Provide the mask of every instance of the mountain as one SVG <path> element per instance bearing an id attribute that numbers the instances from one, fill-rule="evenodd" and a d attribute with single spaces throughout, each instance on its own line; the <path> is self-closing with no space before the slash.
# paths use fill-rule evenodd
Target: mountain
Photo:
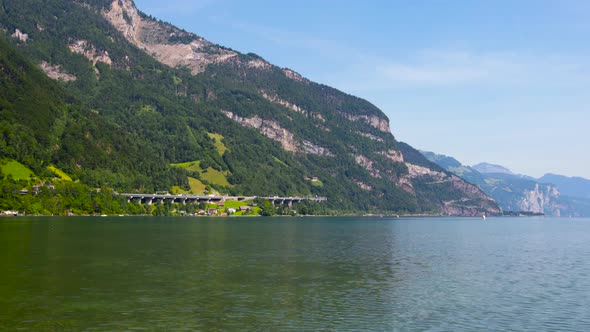
<path id="1" fill-rule="evenodd" d="M 570 177 L 548 173 L 542 177 L 538 179 L 539 182 L 544 183 L 550 183 L 554 184 L 558 186 L 562 194 L 571 197 L 590 198 L 590 180 L 579 177 Z"/>
<path id="2" fill-rule="evenodd" d="M 538 180 L 526 175 L 515 174 L 504 166 L 485 163 L 481 163 L 471 167 L 463 165 L 454 158 L 430 152 L 422 151 L 423 155 L 431 161 L 451 172 L 476 185 L 489 195 L 495 199 L 504 211 L 525 211 L 539 213 L 554 216 L 590 216 L 590 200 L 583 196 L 574 197 L 565 195 L 559 182 L 545 181 L 554 178 L 568 182 L 567 178 L 559 176 L 542 178 Z"/>
<path id="3" fill-rule="evenodd" d="M 274 66 L 255 54 L 245 54 L 216 44 L 140 12 L 130 0 L 67 1 L 63 0 L 3 0 L 0 12 L 4 59 L 12 61 L 14 53 L 22 64 L 6 64 L 16 68 L 2 77 L 2 84 L 12 86 L 1 96 L 0 123 L 13 134 L 0 136 L 2 146 L 18 147 L 20 152 L 2 149 L 0 159 L 18 161 L 42 177 L 50 163 L 74 179 L 94 187 L 108 186 L 119 191 L 136 192 L 172 191 L 195 194 L 214 191 L 235 195 L 315 195 L 328 197 L 325 207 L 328 211 L 352 212 L 437 213 L 459 215 L 495 214 L 499 212 L 498 205 L 478 188 L 430 162 L 410 146 L 396 141 L 390 130 L 389 120 L 381 110 L 365 100 L 308 80 L 291 69 Z"/>
<path id="4" fill-rule="evenodd" d="M 452 157 L 447 156 L 433 153 L 433 152 L 424 151 L 420 151 L 420 153 L 424 155 L 427 159 L 435 163 L 445 169 L 456 168 L 462 167 L 462 165 L 459 161 Z"/>
<path id="5" fill-rule="evenodd" d="M 487 163 L 483 162 L 485 163 L 480 163 L 472 166 L 473 169 L 479 172 L 484 174 L 497 173 L 507 174 L 514 175 L 512 171 L 507 168 L 500 165 L 498 165 Z"/>

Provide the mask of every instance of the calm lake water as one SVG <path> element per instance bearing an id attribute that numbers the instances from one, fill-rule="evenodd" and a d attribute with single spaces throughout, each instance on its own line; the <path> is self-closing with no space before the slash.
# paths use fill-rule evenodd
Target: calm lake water
<path id="1" fill-rule="evenodd" d="M 590 331 L 590 219 L 512 218 L 490 218 L 486 221 L 466 218 L 237 218 L 231 219 L 130 217 L 66 218 L 0 218 L 0 329 L 116 331 L 125 330 L 319 330 L 456 331 L 460 330 L 573 331 Z"/>

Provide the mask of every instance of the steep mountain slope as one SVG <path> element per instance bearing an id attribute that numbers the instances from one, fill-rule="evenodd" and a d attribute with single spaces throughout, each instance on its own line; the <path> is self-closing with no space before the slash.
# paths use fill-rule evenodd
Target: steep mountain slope
<path id="1" fill-rule="evenodd" d="M 364 100 L 308 80 L 291 70 L 274 66 L 255 54 L 244 54 L 213 44 L 198 36 L 152 18 L 138 11 L 131 0 L 70 1 L 60 0 L 3 0 L 0 10 L 0 23 L 10 37 L 6 37 L 16 49 L 70 94 L 79 106 L 103 120 L 108 129 L 100 132 L 106 136 L 114 132 L 124 132 L 133 152 L 127 152 L 126 144 L 94 145 L 101 149 L 96 155 L 107 154 L 112 165 L 88 165 L 80 160 L 92 160 L 93 155 L 81 153 L 54 158 L 53 162 L 78 178 L 86 180 L 81 174 L 94 174 L 92 178 L 100 178 L 94 170 L 106 169 L 125 180 L 126 169 L 133 169 L 144 178 L 161 178 L 164 172 L 172 175 L 157 183 L 139 185 L 132 181 L 111 181 L 114 188 L 128 190 L 169 190 L 174 184 L 189 190 L 187 177 L 223 192 L 234 194 L 277 195 L 320 195 L 328 197 L 328 207 L 340 211 L 438 213 L 471 215 L 500 212 L 495 202 L 476 188 L 455 176 L 410 156 L 418 153 L 409 147 L 403 150 L 390 132 L 389 120 L 378 108 Z M 76 144 L 60 139 L 64 148 Z M 50 142 L 41 142 L 43 148 L 50 149 Z M 153 165 L 169 164 L 163 170 Z M 183 179 L 174 181 L 178 174 L 183 174 Z M 131 160 L 132 166 L 122 160 Z M 80 118 L 90 117 L 84 113 Z"/>
<path id="2" fill-rule="evenodd" d="M 541 213 L 554 216 L 590 216 L 590 200 L 583 197 L 576 197 L 564 196 L 559 185 L 546 181 L 540 181 L 528 176 L 515 174 L 504 166 L 482 163 L 472 167 L 463 165 L 454 158 L 429 152 L 422 151 L 423 155 L 431 161 L 451 172 L 476 185 L 498 202 L 504 211 L 527 211 Z"/>
<path id="3" fill-rule="evenodd" d="M 184 174 L 169 168 L 163 158 L 145 155 L 150 149 L 137 144 L 137 138 L 109 123 L 100 115 L 85 108 L 55 82 L 48 78 L 25 58 L 20 55 L 0 37 L 0 158 L 10 158 L 23 162 L 34 170 L 37 175 L 51 174 L 46 167 L 51 164 L 58 165 L 86 183 L 96 187 L 104 185 L 130 188 L 134 187 L 151 189 L 170 185 L 184 180 Z M 144 175 L 151 170 L 157 171 L 160 177 L 154 178 Z"/>

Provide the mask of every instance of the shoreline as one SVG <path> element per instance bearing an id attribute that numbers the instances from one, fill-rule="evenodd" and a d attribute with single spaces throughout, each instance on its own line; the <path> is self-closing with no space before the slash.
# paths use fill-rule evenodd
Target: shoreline
<path id="1" fill-rule="evenodd" d="M 319 217 L 332 217 L 336 218 L 349 217 L 382 218 L 392 218 L 396 219 L 407 218 L 481 218 L 481 215 L 453 215 L 431 214 L 346 214 L 324 215 L 275 215 L 271 216 L 253 215 L 231 215 L 227 216 L 205 215 L 171 215 L 157 216 L 146 214 L 132 215 L 124 214 L 126 215 L 113 214 L 109 215 L 103 214 L 60 215 L 28 215 L 19 213 L 15 215 L 10 215 L 0 214 L 0 218 L 38 217 L 122 217 L 164 217 L 193 218 L 249 218 L 256 217 L 271 218 L 275 217 L 294 218 Z M 545 215 L 491 215 L 492 218 L 520 218 L 543 217 L 548 217 Z"/>

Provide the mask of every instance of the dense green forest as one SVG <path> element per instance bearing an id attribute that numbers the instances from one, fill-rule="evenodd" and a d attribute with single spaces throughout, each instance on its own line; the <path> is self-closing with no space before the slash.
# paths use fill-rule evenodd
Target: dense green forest
<path id="1" fill-rule="evenodd" d="M 211 63 L 197 76 L 188 68 L 166 66 L 128 40 L 100 14 L 111 7 L 112 1 L 18 0 L 2 0 L 0 10 L 0 78 L 0 160 L 16 160 L 31 169 L 35 176 L 28 183 L 51 180 L 56 174 L 47 167 L 55 167 L 74 181 L 63 186 L 86 186 L 88 193 L 113 191 L 150 193 L 160 191 L 198 194 L 208 192 L 234 195 L 325 196 L 329 198 L 321 208 L 324 213 L 382 212 L 403 213 L 439 213 L 444 201 L 466 195 L 448 185 L 431 186 L 428 179 L 412 179 L 414 190 L 403 190 L 395 182 L 408 175 L 408 166 L 385 156 L 384 151 L 395 151 L 401 149 L 393 136 L 358 118 L 363 116 L 387 119 L 378 108 L 366 101 L 321 84 L 287 78 L 283 69 L 270 65 L 263 69 L 247 65 L 251 61 L 265 61 L 255 54 L 238 54 L 232 61 Z M 331 153 L 326 155 L 288 151 L 257 129 L 245 127 L 223 114 L 222 110 L 243 118 L 257 118 L 277 124 L 292 136 L 295 144 L 320 146 Z M 188 43 L 199 38 L 140 12 L 141 17 L 160 27 L 144 36 L 170 45 Z M 67 74 L 68 79 L 51 79 L 40 69 L 43 64 L 56 72 Z M 300 107 L 303 111 L 296 112 L 264 96 L 263 92 Z M 204 54 L 234 51 L 212 44 L 203 45 Z M 370 161 L 370 167 L 357 161 L 361 155 Z M 22 39 L 15 35 L 17 29 L 28 36 Z M 437 167 L 426 160 L 420 160 L 427 167 Z M 120 211 L 129 212 L 123 203 Z M 118 212 L 101 207 L 100 211 Z M 317 212 L 318 207 L 306 207 Z"/>

